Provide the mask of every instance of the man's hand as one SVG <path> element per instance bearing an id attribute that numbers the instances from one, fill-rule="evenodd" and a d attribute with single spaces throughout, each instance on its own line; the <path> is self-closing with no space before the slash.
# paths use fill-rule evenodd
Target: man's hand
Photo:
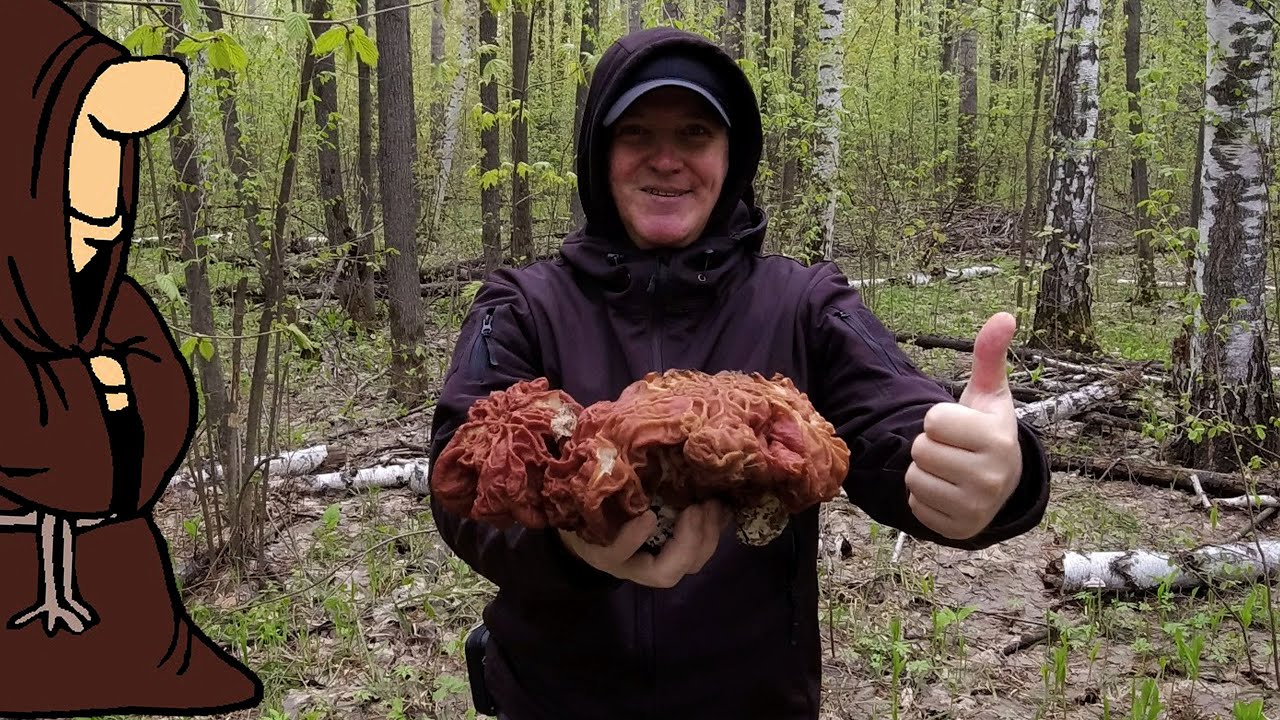
<path id="1" fill-rule="evenodd" d="M 1005 358 L 1016 329 L 1016 319 L 1008 313 L 998 313 L 987 321 L 975 340 L 972 375 L 958 403 L 939 403 L 926 413 L 923 433 L 912 443 L 912 462 L 905 477 L 911 511 L 925 525 L 949 539 L 970 539 L 987 527 L 1016 488 L 1023 468 L 1014 406 L 1005 370 Z"/>
<path id="2" fill-rule="evenodd" d="M 90 358 L 90 368 L 100 384 L 109 388 L 123 388 L 126 384 L 126 379 L 123 368 L 119 362 L 113 358 L 101 355 Z M 124 392 L 112 392 L 104 394 L 109 411 L 118 411 L 128 406 L 128 394 Z"/>
<path id="3" fill-rule="evenodd" d="M 712 500 L 685 508 L 677 517 L 673 535 L 656 556 L 639 550 L 656 529 L 657 517 L 651 510 L 625 524 L 612 544 L 604 546 L 587 543 L 575 533 L 559 530 L 559 534 L 567 548 L 591 566 L 621 579 L 652 587 L 673 588 L 685 575 L 698 573 L 716 550 L 721 535 L 733 518 L 732 514 L 720 501 Z"/>

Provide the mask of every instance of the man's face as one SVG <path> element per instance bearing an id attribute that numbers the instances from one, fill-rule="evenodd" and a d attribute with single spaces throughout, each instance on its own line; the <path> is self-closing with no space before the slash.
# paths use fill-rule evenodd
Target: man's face
<path id="1" fill-rule="evenodd" d="M 612 194 L 623 224 L 633 242 L 642 249 L 685 247 L 700 236 L 719 197 L 729 164 L 727 129 L 713 108 L 694 92 L 677 86 L 652 90 L 633 103 L 613 127 L 609 180 Z"/>

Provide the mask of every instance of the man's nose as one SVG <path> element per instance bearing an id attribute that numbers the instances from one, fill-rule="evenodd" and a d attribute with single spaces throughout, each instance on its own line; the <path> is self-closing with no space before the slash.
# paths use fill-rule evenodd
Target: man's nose
<path id="1" fill-rule="evenodd" d="M 680 169 L 683 163 L 683 159 L 678 145 L 674 142 L 664 139 L 660 139 L 656 142 L 650 157 L 651 164 L 655 170 L 662 172 L 674 172 Z"/>

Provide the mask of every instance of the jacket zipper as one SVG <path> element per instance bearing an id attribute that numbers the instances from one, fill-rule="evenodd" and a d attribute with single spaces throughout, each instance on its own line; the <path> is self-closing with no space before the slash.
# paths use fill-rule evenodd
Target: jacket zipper
<path id="1" fill-rule="evenodd" d="M 642 629 L 642 644 L 645 650 L 650 690 L 648 713 L 650 717 L 657 719 L 657 699 L 659 695 L 658 680 L 658 660 L 656 650 L 656 606 L 653 588 L 638 587 L 637 610 L 639 624 Z M 652 369 L 656 372 L 661 372 L 664 368 L 662 348 L 662 330 L 661 293 L 666 276 L 668 259 L 665 255 L 659 255 L 657 266 L 647 288 L 651 301 L 650 328 Z"/>
<path id="2" fill-rule="evenodd" d="M 651 344 L 651 357 L 652 369 L 658 373 L 664 369 L 662 356 L 661 329 L 662 317 L 660 295 L 667 271 L 667 258 L 663 256 L 658 258 L 658 264 L 654 274 L 650 280 L 647 290 L 651 297 L 651 326 L 650 330 Z"/>
<path id="3" fill-rule="evenodd" d="M 863 341 L 876 352 L 887 367 L 897 374 L 902 374 L 903 370 L 879 342 L 874 339 L 861 322 L 853 315 L 843 310 L 837 309 L 833 313 L 858 334 Z"/>
<path id="4" fill-rule="evenodd" d="M 483 321 L 481 329 L 472 347 L 471 360 L 471 368 L 474 375 L 479 376 L 486 366 L 491 367 L 497 367 L 497 363 L 494 357 L 491 344 L 491 338 L 493 331 L 493 318 L 496 308 L 489 308 Z M 483 351 L 483 359 L 479 356 Z"/>

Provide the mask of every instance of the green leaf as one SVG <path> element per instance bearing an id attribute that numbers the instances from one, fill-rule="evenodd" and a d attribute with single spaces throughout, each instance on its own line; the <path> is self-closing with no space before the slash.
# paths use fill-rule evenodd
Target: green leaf
<path id="1" fill-rule="evenodd" d="M 309 20 L 305 14 L 298 12 L 290 12 L 285 15 L 284 22 L 287 35 L 296 42 L 303 42 L 312 39 Z"/>
<path id="2" fill-rule="evenodd" d="M 198 27 L 204 18 L 203 14 L 200 10 L 197 0 L 181 0 L 180 4 L 182 9 L 184 20 L 193 27 Z"/>
<path id="3" fill-rule="evenodd" d="M 208 53 L 209 64 L 216 70 L 221 70 L 227 72 L 233 72 L 234 70 L 232 59 L 224 43 L 218 42 L 209 44 Z"/>
<path id="4" fill-rule="evenodd" d="M 315 56 L 319 57 L 332 52 L 344 43 L 347 37 L 347 32 L 344 27 L 335 25 L 318 37 L 315 41 L 312 52 Z"/>
<path id="5" fill-rule="evenodd" d="M 295 323 L 290 323 L 283 328 L 291 337 L 299 348 L 305 351 L 309 351 L 315 348 L 309 339 Z"/>
<path id="6" fill-rule="evenodd" d="M 198 342 L 199 338 L 195 337 L 190 337 L 181 344 L 180 351 L 181 353 L 187 360 L 189 364 L 192 360 L 194 351 Z"/>
<path id="7" fill-rule="evenodd" d="M 149 51 L 154 42 L 158 27 L 148 24 L 139 26 L 126 36 L 122 43 L 132 53 L 136 55 L 147 55 L 154 54 L 154 52 Z M 163 35 L 161 35 L 161 43 L 163 40 Z"/>
<path id="8" fill-rule="evenodd" d="M 212 342 L 209 338 L 205 337 L 200 339 L 198 349 L 200 354 L 206 362 L 210 361 L 212 359 L 214 352 L 214 347 Z"/>
<path id="9" fill-rule="evenodd" d="M 187 55 L 193 55 L 197 54 L 207 46 L 208 42 L 201 42 L 191 38 L 184 38 L 174 49 L 175 53 Z"/>
<path id="10" fill-rule="evenodd" d="M 379 54 L 375 43 L 365 32 L 362 28 L 356 27 L 350 35 L 350 41 L 353 45 L 356 53 L 362 62 L 368 66 L 373 67 L 377 65 Z"/>
<path id="11" fill-rule="evenodd" d="M 247 54 L 243 48 L 231 35 L 224 33 L 219 33 L 218 41 L 215 45 L 221 47 L 225 53 L 230 69 L 238 73 L 242 72 L 247 69 L 248 62 L 248 58 Z"/>
<path id="12" fill-rule="evenodd" d="M 179 290 L 175 280 L 171 274 L 161 273 L 155 276 L 154 281 L 159 290 L 170 300 L 176 302 L 180 302 L 181 298 Z"/>

